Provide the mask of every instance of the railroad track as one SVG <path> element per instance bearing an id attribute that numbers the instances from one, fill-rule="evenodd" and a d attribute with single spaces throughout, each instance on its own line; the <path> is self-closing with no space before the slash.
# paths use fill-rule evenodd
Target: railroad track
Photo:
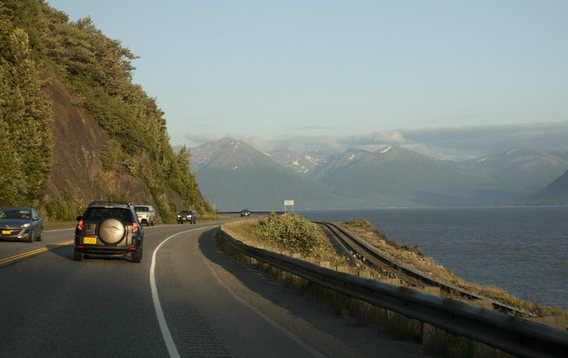
<path id="1" fill-rule="evenodd" d="M 371 267 L 375 267 L 388 272 L 406 282 L 408 285 L 418 287 L 438 287 L 449 296 L 458 297 L 464 300 L 482 300 L 492 303 L 493 310 L 515 316 L 525 317 L 534 315 L 507 305 L 448 284 L 426 276 L 407 267 L 397 263 L 380 253 L 378 249 L 370 245 L 364 241 L 355 237 L 333 223 L 325 222 L 314 222 L 329 232 L 335 240 L 347 250 L 364 258 L 364 262 Z"/>

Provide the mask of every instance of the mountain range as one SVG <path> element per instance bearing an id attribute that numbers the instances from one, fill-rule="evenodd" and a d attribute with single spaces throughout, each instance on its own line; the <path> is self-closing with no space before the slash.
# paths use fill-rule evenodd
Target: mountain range
<path id="1" fill-rule="evenodd" d="M 196 172 L 202 194 L 220 210 L 238 210 L 245 208 L 256 210 L 282 209 L 284 200 L 294 200 L 296 210 L 327 209 L 348 209 L 402 207 L 455 207 L 493 205 L 499 202 L 513 203 L 519 205 L 535 203 L 568 204 L 568 200 L 557 199 L 555 186 L 547 191 L 548 199 L 536 199 L 535 195 L 561 176 L 568 168 L 568 161 L 560 155 L 517 150 L 455 163 L 426 156 L 398 146 L 390 145 L 373 152 L 353 149 L 335 153 L 309 152 L 299 152 L 288 150 L 261 152 L 242 141 L 226 138 L 218 141 L 204 144 L 191 150 L 192 167 Z M 528 202 L 521 201 L 533 197 Z"/>

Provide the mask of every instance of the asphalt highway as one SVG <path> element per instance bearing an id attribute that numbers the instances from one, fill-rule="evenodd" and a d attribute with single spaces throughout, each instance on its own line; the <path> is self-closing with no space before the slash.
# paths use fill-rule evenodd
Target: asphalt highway
<path id="1" fill-rule="evenodd" d="M 376 330 L 345 317 L 332 314 L 288 289 L 265 277 L 253 267 L 235 260 L 216 248 L 213 236 L 221 222 L 145 227 L 144 256 L 140 264 L 132 263 L 129 258 L 103 256 L 89 257 L 80 263 L 73 260 L 73 229 L 44 230 L 43 241 L 31 243 L 9 241 L 0 243 L 0 357 L 293 357 L 422 357 L 421 346 L 411 343 L 391 340 Z"/>

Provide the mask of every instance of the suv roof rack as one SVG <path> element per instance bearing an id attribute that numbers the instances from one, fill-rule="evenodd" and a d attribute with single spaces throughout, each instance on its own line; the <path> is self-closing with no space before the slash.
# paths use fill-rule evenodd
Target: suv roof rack
<path id="1" fill-rule="evenodd" d="M 90 203 L 89 206 L 124 206 L 129 207 L 133 206 L 130 203 L 118 201 L 94 201 Z"/>

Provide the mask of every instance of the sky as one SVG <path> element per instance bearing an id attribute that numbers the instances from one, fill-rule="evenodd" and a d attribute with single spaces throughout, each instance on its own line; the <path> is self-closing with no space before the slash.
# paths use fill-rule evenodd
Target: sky
<path id="1" fill-rule="evenodd" d="M 53 7 L 68 14 L 72 22 L 88 16 L 108 38 L 118 40 L 136 55 L 134 79 L 163 110 L 172 144 L 192 147 L 227 136 L 243 140 L 261 150 L 282 149 L 334 151 L 355 148 L 371 150 L 394 143 L 442 159 L 459 160 L 521 148 L 543 151 L 568 150 L 568 0 L 391 1 L 369 0 L 202 0 L 198 1 L 156 0 L 46 0 Z"/>

